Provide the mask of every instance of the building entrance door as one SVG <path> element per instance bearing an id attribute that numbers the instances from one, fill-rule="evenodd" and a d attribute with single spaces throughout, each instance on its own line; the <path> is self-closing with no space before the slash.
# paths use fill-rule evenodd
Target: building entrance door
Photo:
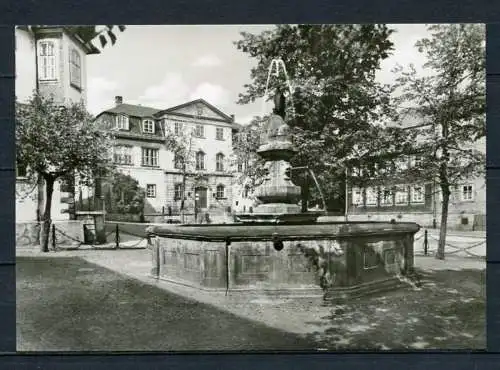
<path id="1" fill-rule="evenodd" d="M 196 203 L 195 205 L 197 209 L 206 209 L 207 207 L 207 188 L 205 187 L 199 187 L 195 188 L 195 195 Z"/>

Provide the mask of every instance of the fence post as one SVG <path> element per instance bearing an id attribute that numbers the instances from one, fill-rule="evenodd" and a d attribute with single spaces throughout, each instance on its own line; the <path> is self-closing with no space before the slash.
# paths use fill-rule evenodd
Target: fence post
<path id="1" fill-rule="evenodd" d="M 428 252 L 428 230 L 425 230 L 424 235 L 424 255 L 427 256 Z"/>
<path id="2" fill-rule="evenodd" d="M 56 239 L 55 230 L 55 226 L 56 225 L 52 224 L 52 246 L 55 251 L 56 247 Z"/>
<path id="3" fill-rule="evenodd" d="M 118 249 L 119 247 L 119 240 L 120 242 L 119 233 L 119 225 L 117 224 L 116 223 L 115 239 L 115 249 Z"/>

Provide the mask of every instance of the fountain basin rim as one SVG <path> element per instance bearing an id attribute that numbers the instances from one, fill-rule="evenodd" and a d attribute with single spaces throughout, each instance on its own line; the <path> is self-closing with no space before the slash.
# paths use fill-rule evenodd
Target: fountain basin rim
<path id="1" fill-rule="evenodd" d="M 203 241 L 271 241 L 277 238 L 283 241 L 294 240 L 309 240 L 330 239 L 363 237 L 393 234 L 414 234 L 420 230 L 420 226 L 415 223 L 365 222 L 322 222 L 320 223 L 288 224 L 266 223 L 245 224 L 241 223 L 229 224 L 185 225 L 179 225 L 151 226 L 146 229 L 146 233 L 150 236 L 156 236 L 164 238 L 196 240 Z"/>

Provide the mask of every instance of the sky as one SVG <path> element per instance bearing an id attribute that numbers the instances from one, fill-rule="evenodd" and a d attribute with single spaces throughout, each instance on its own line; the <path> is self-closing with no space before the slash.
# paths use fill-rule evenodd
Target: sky
<path id="1" fill-rule="evenodd" d="M 137 104 L 163 109 L 200 98 L 204 99 L 228 115 L 234 114 L 237 122 L 243 124 L 249 123 L 253 116 L 264 114 L 262 101 L 244 105 L 236 104 L 239 93 L 244 92 L 244 84 L 251 82 L 250 71 L 256 61 L 237 49 L 233 43 L 241 38 L 240 31 L 258 33 L 273 26 L 267 25 L 225 25 L 157 26 L 127 26 L 126 30 L 118 35 L 118 40 L 114 46 L 106 46 L 100 54 L 88 56 L 87 63 L 88 94 L 88 108 L 94 115 L 114 106 L 114 96 L 122 95 L 124 103 Z M 391 70 L 398 64 L 405 66 L 412 62 L 419 70 L 424 61 L 423 57 L 414 46 L 416 41 L 428 35 L 426 25 L 420 24 L 388 25 L 396 31 L 391 37 L 394 47 L 392 55 L 381 63 L 381 68 L 376 77 L 381 83 L 391 83 L 394 78 Z"/>

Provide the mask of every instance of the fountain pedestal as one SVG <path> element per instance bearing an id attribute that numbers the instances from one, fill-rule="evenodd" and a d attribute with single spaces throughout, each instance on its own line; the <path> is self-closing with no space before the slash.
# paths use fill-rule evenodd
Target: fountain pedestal
<path id="1" fill-rule="evenodd" d="M 258 148 L 257 152 L 259 156 L 266 160 L 265 165 L 267 174 L 264 178 L 262 183 L 256 190 L 255 196 L 261 203 L 255 207 L 253 213 L 239 214 L 235 216 L 236 221 L 247 223 L 265 222 L 286 223 L 295 223 L 314 222 L 320 213 L 301 213 L 301 208 L 298 204 L 301 196 L 301 189 L 292 182 L 290 176 L 290 159 L 296 152 L 291 140 L 288 127 L 281 116 L 274 114 L 269 117 L 265 130 L 261 138 L 262 145 Z"/>

